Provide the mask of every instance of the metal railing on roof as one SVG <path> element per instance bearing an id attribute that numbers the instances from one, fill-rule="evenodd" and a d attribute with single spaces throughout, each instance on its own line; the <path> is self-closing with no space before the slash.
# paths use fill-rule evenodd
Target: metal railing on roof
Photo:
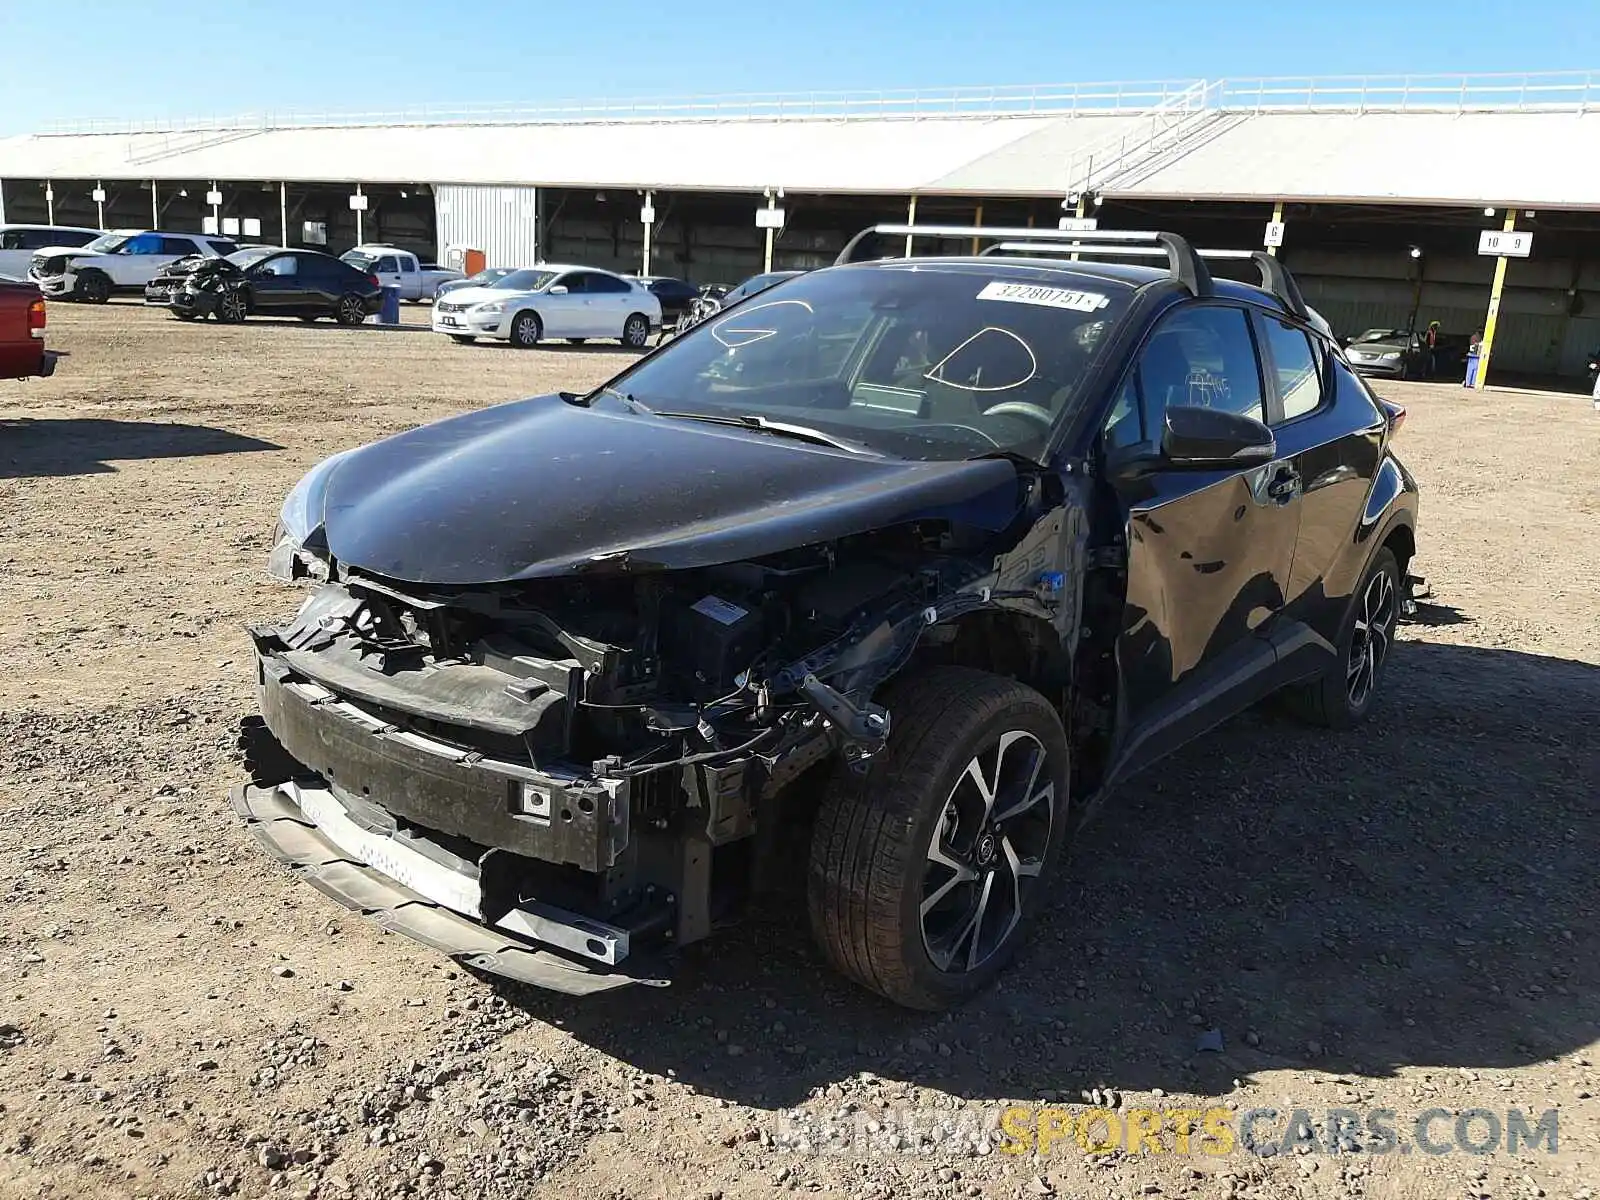
<path id="1" fill-rule="evenodd" d="M 724 94 L 661 98 L 573 100 L 531 104 L 417 106 L 397 109 L 347 112 L 291 109 L 185 118 L 90 120 L 56 123 L 44 131 L 49 134 L 183 134 L 209 131 L 410 125 L 485 125 L 622 122 L 914 119 L 1125 114 L 1157 112 L 1199 88 L 1209 109 L 1241 112 L 1335 111 L 1350 112 L 1586 111 L 1600 106 L 1600 70 L 1511 74 L 1441 74 L 1279 77 L 1013 85 L 927 89 Z"/>

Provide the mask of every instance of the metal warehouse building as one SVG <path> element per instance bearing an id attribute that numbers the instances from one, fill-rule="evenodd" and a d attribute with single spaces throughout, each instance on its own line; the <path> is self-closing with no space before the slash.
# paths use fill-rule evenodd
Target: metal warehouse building
<path id="1" fill-rule="evenodd" d="M 433 257 L 458 244 L 485 250 L 492 265 L 563 260 L 726 283 L 763 268 L 824 266 L 854 230 L 879 220 L 1053 226 L 1063 215 L 1095 217 L 1103 228 L 1173 228 L 1206 245 L 1253 247 L 1271 239 L 1302 281 L 1309 300 L 1343 333 L 1438 320 L 1449 333 L 1482 328 L 1497 260 L 1478 251 L 1483 230 L 1532 232 L 1530 254 L 1509 261 L 1496 341 L 1496 367 L 1535 376 L 1577 375 L 1600 338 L 1600 157 L 1589 152 L 1600 130 L 1599 74 L 1200 81 L 967 89 L 936 93 L 835 94 L 347 115 L 271 114 L 145 126 L 100 124 L 0 139 L 0 220 L 217 230 L 255 240 L 343 249 L 360 239 L 396 242 Z"/>

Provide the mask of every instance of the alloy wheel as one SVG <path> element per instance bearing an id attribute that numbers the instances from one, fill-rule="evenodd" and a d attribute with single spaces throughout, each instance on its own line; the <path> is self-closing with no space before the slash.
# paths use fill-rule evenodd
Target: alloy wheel
<path id="1" fill-rule="evenodd" d="M 923 945 L 933 965 L 943 972 L 974 972 L 996 954 L 1017 927 L 1043 866 L 1055 816 L 1055 788 L 1044 745 L 1033 734 L 1015 729 L 1003 733 L 970 760 L 953 787 L 934 826 L 927 851 L 920 906 Z"/>
<path id="2" fill-rule="evenodd" d="M 220 299 L 218 310 L 218 316 L 224 323 L 235 323 L 242 322 L 246 315 L 243 297 L 237 293 L 227 293 Z"/>
<path id="3" fill-rule="evenodd" d="M 359 297 L 351 295 L 341 298 L 339 320 L 345 325 L 356 325 L 362 323 L 365 318 L 364 308 Z"/>
<path id="4" fill-rule="evenodd" d="M 1346 668 L 1348 697 L 1352 709 L 1359 709 L 1367 702 L 1375 685 L 1377 676 L 1390 647 L 1397 611 L 1397 592 L 1392 574 L 1386 570 L 1378 570 L 1372 577 L 1363 593 L 1356 616 Z"/>
<path id="5" fill-rule="evenodd" d="M 647 343 L 649 329 L 648 324 L 644 318 L 635 315 L 628 318 L 625 324 L 622 341 L 630 348 L 641 348 Z"/>

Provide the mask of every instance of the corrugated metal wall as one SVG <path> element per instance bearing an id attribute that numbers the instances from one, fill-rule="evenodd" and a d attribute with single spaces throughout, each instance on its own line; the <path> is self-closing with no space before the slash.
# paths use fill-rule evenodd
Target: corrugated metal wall
<path id="1" fill-rule="evenodd" d="M 1468 335 L 1483 329 L 1493 269 L 1493 259 L 1438 256 L 1424 263 L 1419 292 L 1413 261 L 1401 256 L 1311 250 L 1287 257 L 1310 305 L 1325 316 L 1338 334 L 1351 337 L 1368 328 L 1405 328 L 1414 314 L 1418 329 L 1437 319 L 1446 333 Z M 1498 368 L 1535 375 L 1581 375 L 1589 352 L 1600 345 L 1600 319 L 1585 312 L 1595 309 L 1600 277 L 1595 265 L 1559 260 L 1541 261 L 1511 260 L 1493 350 Z"/>
<path id="2" fill-rule="evenodd" d="M 449 246 L 465 246 L 484 250 L 488 266 L 519 267 L 539 262 L 537 189 L 533 187 L 511 187 L 439 184 L 434 186 L 440 261 L 446 261 Z"/>

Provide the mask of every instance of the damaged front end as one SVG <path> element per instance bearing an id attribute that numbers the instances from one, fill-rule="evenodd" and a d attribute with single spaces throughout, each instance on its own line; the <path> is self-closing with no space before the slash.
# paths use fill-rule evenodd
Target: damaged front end
<path id="1" fill-rule="evenodd" d="M 788 784 L 834 754 L 862 769 L 889 736 L 893 715 L 870 701 L 877 686 L 930 646 L 953 642 L 963 616 L 1004 607 L 1057 628 L 1075 628 L 1074 595 L 1063 587 L 1063 555 L 1081 552 L 1082 532 L 1059 507 L 1001 556 L 982 553 L 945 522 L 913 522 L 749 560 L 684 570 L 560 576 L 467 586 L 410 584 L 280 551 L 274 561 L 293 573 L 327 576 L 288 625 L 255 629 L 262 714 L 251 755 L 256 782 L 235 794 L 235 805 L 270 849 L 333 897 L 472 965 L 559 991 L 582 993 L 663 977 L 660 951 L 702 938 L 757 890 L 775 857 Z"/>

